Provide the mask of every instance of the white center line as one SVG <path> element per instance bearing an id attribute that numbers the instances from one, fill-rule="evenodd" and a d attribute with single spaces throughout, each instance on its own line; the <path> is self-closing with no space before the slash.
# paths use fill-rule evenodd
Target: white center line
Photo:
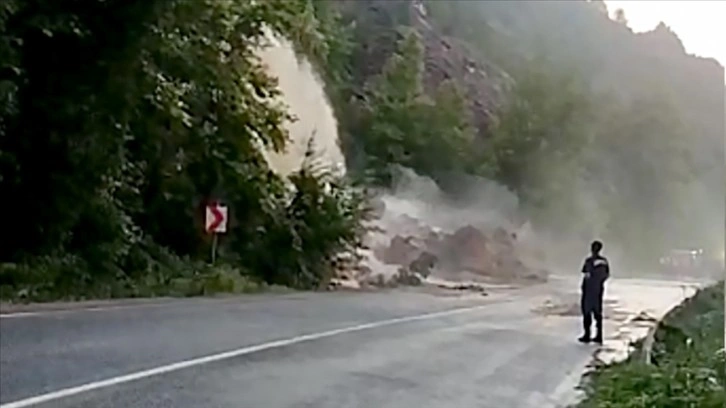
<path id="1" fill-rule="evenodd" d="M 201 298 L 178 300 L 180 299 L 160 298 L 155 301 L 142 302 L 130 304 L 117 304 L 51 309 L 32 311 L 25 311 L 0 313 L 0 319 L 8 319 L 32 317 L 41 316 L 39 317 L 68 314 L 75 314 L 85 312 L 102 312 L 120 310 L 147 308 L 157 308 L 185 306 L 191 306 L 232 303 L 239 302 L 239 297 L 231 297 L 227 298 Z M 254 300 L 240 303 L 242 305 L 263 300 Z"/>
<path id="2" fill-rule="evenodd" d="M 158 303 L 152 303 L 133 305 L 100 306 L 98 306 L 70 309 L 56 309 L 36 311 L 26 312 L 22 312 L 0 313 L 0 319 L 14 319 L 39 316 L 43 316 L 65 314 L 69 314 L 81 312 L 98 312 L 120 310 L 125 309 L 144 308 L 164 306 L 169 304 L 160 302 Z"/>
<path id="3" fill-rule="evenodd" d="M 8 403 L 0 404 L 0 408 L 24 408 L 99 389 L 118 385 L 180 370 L 191 367 L 233 358 L 271 349 L 283 347 L 303 342 L 354 332 L 386 326 L 476 311 L 491 306 L 486 304 L 478 306 L 469 307 L 391 319 L 299 336 L 260 344 L 202 357 L 186 360 L 171 364 L 107 379 L 67 388 Z"/>

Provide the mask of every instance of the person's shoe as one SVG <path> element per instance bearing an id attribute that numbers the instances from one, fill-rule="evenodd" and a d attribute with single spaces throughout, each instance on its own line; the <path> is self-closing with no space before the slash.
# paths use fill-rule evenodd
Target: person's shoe
<path id="1" fill-rule="evenodd" d="M 599 345 L 601 345 L 603 344 L 603 340 L 602 336 L 599 335 L 594 338 L 591 340 L 595 343 Z"/>
<path id="2" fill-rule="evenodd" d="M 590 336 L 586 335 L 584 335 L 579 338 L 578 339 L 579 342 L 585 344 L 590 343 L 591 339 L 590 340 Z"/>

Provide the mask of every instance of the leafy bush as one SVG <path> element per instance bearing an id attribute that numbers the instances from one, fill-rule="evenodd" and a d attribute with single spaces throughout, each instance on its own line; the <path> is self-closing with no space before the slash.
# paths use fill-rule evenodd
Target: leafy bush
<path id="1" fill-rule="evenodd" d="M 315 166 L 311 154 L 312 150 L 308 148 L 308 155 L 301 169 L 290 176 L 290 189 L 284 203 L 277 207 L 275 215 L 259 229 L 257 239 L 252 250 L 256 255 L 251 256 L 253 270 L 258 271 L 266 282 L 300 288 L 316 288 L 325 285 L 333 277 L 335 265 L 335 256 L 342 252 L 353 252 L 360 246 L 364 231 L 361 223 L 367 212 L 363 192 L 346 183 L 341 177 L 332 173 L 327 169 Z M 275 248 L 275 251 L 259 251 L 254 248 Z"/>

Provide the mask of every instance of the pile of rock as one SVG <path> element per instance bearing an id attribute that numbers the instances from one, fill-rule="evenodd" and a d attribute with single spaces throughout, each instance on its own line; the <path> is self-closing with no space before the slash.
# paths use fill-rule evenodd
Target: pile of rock
<path id="1" fill-rule="evenodd" d="M 450 235 L 429 229 L 416 236 L 412 235 L 405 236 L 397 235 L 392 238 L 387 246 L 374 248 L 374 252 L 381 261 L 386 264 L 399 266 L 400 273 L 405 275 L 416 274 L 424 278 L 435 270 L 447 274 L 467 272 L 504 281 L 547 281 L 547 272 L 528 267 L 521 259 L 517 250 L 516 234 L 509 232 L 502 228 L 498 228 L 492 231 L 487 231 L 471 226 L 464 226 Z"/>
<path id="2" fill-rule="evenodd" d="M 364 241 L 365 248 L 357 254 L 342 254 L 337 258 L 338 276 L 333 282 L 334 287 L 364 288 L 369 287 L 390 287 L 402 285 L 419 285 L 434 273 L 439 278 L 459 281 L 479 276 L 491 281 L 514 283 L 547 281 L 547 272 L 529 267 L 522 257 L 532 258 L 525 246 L 518 242 L 516 233 L 502 228 L 487 228 L 467 225 L 448 233 L 432 227 L 409 215 L 391 216 L 390 211 L 387 215 L 385 206 L 380 202 L 375 215 L 369 222 L 369 231 Z"/>

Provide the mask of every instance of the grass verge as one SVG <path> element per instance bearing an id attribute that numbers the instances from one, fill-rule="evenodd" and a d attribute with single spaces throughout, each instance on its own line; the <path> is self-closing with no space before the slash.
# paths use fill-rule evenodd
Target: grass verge
<path id="1" fill-rule="evenodd" d="M 241 269 L 226 265 L 213 266 L 202 262 L 194 262 L 177 259 L 172 263 L 156 264 L 146 270 L 135 273 L 119 272 L 113 275 L 99 277 L 84 272 L 88 267 L 80 261 L 71 257 L 63 258 L 50 257 L 37 259 L 31 264 L 0 264 L 0 301 L 6 303 L 21 303 L 63 301 L 74 301 L 127 298 L 179 297 L 210 296 L 221 294 L 236 294 L 278 291 L 283 288 L 267 284 L 246 274 Z"/>

